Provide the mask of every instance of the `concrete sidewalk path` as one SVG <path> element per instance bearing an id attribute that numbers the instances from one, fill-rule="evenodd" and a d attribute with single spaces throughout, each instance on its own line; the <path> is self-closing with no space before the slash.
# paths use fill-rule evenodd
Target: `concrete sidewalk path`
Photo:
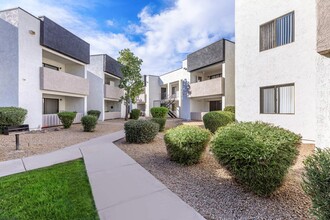
<path id="1" fill-rule="evenodd" d="M 205 219 L 191 207 L 180 199 L 177 195 L 172 192 L 163 184 L 154 177 L 134 160 L 116 146 L 113 142 L 124 137 L 124 131 L 120 131 L 104 136 L 100 137 L 53 152 L 49 153 L 11 161 L 0 162 L 0 177 L 26 171 L 48 166 L 80 158 L 83 158 L 85 163 L 87 172 L 91 186 L 94 199 L 100 218 L 106 220 L 200 220 Z"/>

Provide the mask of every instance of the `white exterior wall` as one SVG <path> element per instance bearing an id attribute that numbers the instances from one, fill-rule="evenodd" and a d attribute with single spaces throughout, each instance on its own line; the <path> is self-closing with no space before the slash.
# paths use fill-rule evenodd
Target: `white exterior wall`
<path id="1" fill-rule="evenodd" d="M 40 88 L 40 68 L 42 65 L 42 49 L 40 45 L 40 20 L 32 16 L 21 9 L 17 9 L 19 16 L 18 28 L 19 32 L 19 78 L 19 91 L 18 89 L 19 97 L 19 106 L 28 110 L 28 114 L 25 123 L 29 125 L 31 129 L 40 129 L 42 125 L 42 94 Z M 31 35 L 29 32 L 30 30 L 34 31 L 36 35 Z"/>
<path id="2" fill-rule="evenodd" d="M 104 100 L 104 76 L 103 67 L 104 63 L 103 59 L 103 55 L 98 55 L 96 56 L 90 56 L 90 63 L 87 67 L 87 79 L 89 80 L 90 86 L 90 92 L 88 96 L 87 97 L 87 109 L 90 110 L 99 110 L 101 113 L 99 120 L 103 120 L 105 119 L 104 114 L 105 107 Z"/>
<path id="3" fill-rule="evenodd" d="M 145 116 L 147 117 L 151 117 L 150 110 L 152 107 L 156 107 L 154 105 L 154 101 L 156 101 L 160 102 L 161 98 L 161 92 L 159 78 L 158 76 L 147 75 L 149 76 L 146 76 L 146 92 L 147 96 L 146 103 L 146 107 Z"/>
<path id="4" fill-rule="evenodd" d="M 222 109 L 227 106 L 235 106 L 235 44 L 231 42 L 225 41 L 225 58 L 226 60 L 224 65 L 223 63 L 223 76 L 225 79 L 225 95 L 223 98 L 223 104 Z"/>
<path id="5" fill-rule="evenodd" d="M 0 72 L 1 76 L 0 83 L 0 107 L 9 106 L 18 106 L 18 64 L 17 66 L 18 60 L 18 31 L 17 27 L 7 22 L 0 17 L 0 62 Z"/>
<path id="6" fill-rule="evenodd" d="M 304 140 L 316 140 L 316 99 L 317 95 L 315 86 L 316 66 L 316 61 L 319 56 L 316 52 L 316 19 L 315 0 L 309 0 L 303 1 L 297 0 L 286 1 L 272 0 L 266 0 L 262 1 L 254 0 L 236 0 L 236 66 L 236 116 L 238 121 L 254 121 L 259 120 L 272 123 L 288 129 L 297 133 L 302 134 Z M 259 29 L 260 25 L 293 11 L 295 12 L 295 42 L 265 51 L 259 53 Z M 260 114 L 260 87 L 266 86 L 279 85 L 289 83 L 295 83 L 295 114 Z M 329 129 L 330 123 L 327 123 Z"/>

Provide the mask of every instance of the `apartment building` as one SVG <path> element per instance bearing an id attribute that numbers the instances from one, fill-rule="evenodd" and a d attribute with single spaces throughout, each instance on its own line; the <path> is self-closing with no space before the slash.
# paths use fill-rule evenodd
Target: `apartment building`
<path id="1" fill-rule="evenodd" d="M 38 129 L 45 127 L 59 125 L 60 123 L 56 113 L 63 111 L 77 111 L 77 116 L 74 122 L 80 122 L 80 118 L 87 112 L 87 97 L 89 93 L 89 83 L 87 79 L 86 66 L 90 60 L 90 45 L 78 37 L 46 17 L 36 17 L 20 8 L 0 11 L 0 71 L 1 75 L 0 86 L 0 105 L 21 107 L 28 110 L 28 114 L 25 123 L 29 124 L 31 129 Z"/>
<path id="2" fill-rule="evenodd" d="M 236 107 L 236 116 L 238 121 L 252 121 L 259 120 L 275 124 L 301 134 L 304 141 L 315 142 L 317 147 L 330 147 L 330 30 L 330 1 L 312 0 L 301 1 L 297 0 L 287 1 L 277 1 L 266 0 L 262 1 L 252 0 L 236 0 Z"/>
<path id="3" fill-rule="evenodd" d="M 183 61 L 180 69 L 158 76 L 146 76 L 146 101 L 145 106 L 146 116 L 149 116 L 149 109 L 153 107 L 160 106 L 166 104 L 171 103 L 170 109 L 178 117 L 187 120 L 202 120 L 203 115 L 210 111 L 222 110 L 226 106 L 235 106 L 235 43 L 224 39 L 216 42 L 188 55 L 186 60 Z"/>
<path id="4" fill-rule="evenodd" d="M 125 115 L 125 108 L 123 104 L 120 99 L 124 94 L 124 90 L 119 88 L 119 83 L 122 76 L 121 69 L 121 65 L 115 60 L 111 57 L 105 54 L 98 55 L 92 55 L 90 58 L 90 63 L 87 67 L 87 78 L 89 81 L 91 89 L 89 94 L 87 98 L 87 110 L 97 110 L 101 111 L 100 120 L 106 120 L 119 118 L 123 118 Z"/>

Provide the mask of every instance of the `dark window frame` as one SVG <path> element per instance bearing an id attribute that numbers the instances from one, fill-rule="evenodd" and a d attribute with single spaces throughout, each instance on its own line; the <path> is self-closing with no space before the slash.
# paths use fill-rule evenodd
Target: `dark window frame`
<path id="1" fill-rule="evenodd" d="M 50 64 L 44 63 L 43 62 L 43 67 L 44 67 L 54 70 L 59 71 L 61 68 Z"/>
<path id="2" fill-rule="evenodd" d="M 260 114 L 267 114 L 286 115 L 294 115 L 295 113 L 295 97 L 296 99 L 295 92 L 295 83 L 290 83 L 286 84 L 283 84 L 270 86 L 260 87 L 259 98 L 260 98 L 259 102 L 260 106 L 259 111 Z M 279 111 L 281 102 L 280 99 L 280 92 L 279 88 L 284 87 L 290 87 L 288 86 L 293 86 L 294 90 L 294 97 L 293 104 L 294 108 L 293 109 L 293 113 L 280 113 Z M 275 109 L 274 113 L 264 113 L 264 95 L 263 90 L 265 89 L 274 89 L 274 105 Z"/>
<path id="3" fill-rule="evenodd" d="M 43 98 L 43 113 L 44 115 L 49 114 L 57 114 L 55 113 L 45 113 L 46 107 L 46 100 L 57 100 L 57 113 L 59 113 L 59 105 L 60 99 L 52 98 Z"/>

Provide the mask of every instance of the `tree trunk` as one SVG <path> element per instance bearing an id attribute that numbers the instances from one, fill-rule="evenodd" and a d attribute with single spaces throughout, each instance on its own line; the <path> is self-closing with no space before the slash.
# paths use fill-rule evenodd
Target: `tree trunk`
<path id="1" fill-rule="evenodd" d="M 128 119 L 128 112 L 129 114 L 128 109 L 129 105 L 126 103 L 125 108 L 126 106 L 125 117 L 125 121 L 129 120 Z"/>

